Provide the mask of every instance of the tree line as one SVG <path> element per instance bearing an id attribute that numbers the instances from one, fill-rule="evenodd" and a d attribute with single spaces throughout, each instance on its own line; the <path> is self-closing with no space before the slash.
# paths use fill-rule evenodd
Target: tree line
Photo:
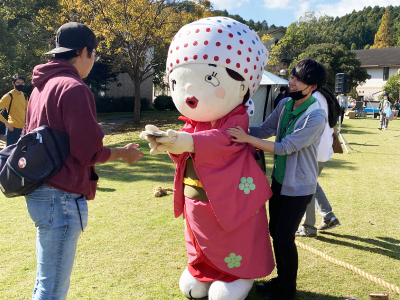
<path id="1" fill-rule="evenodd" d="M 231 15 L 225 10 L 215 10 L 209 0 L 180 1 L 176 0 L 125 0 L 121 1 L 103 0 L 2 0 L 0 4 L 0 93 L 11 89 L 10 78 L 14 73 L 23 73 L 30 79 L 33 67 L 38 64 L 46 62 L 47 58 L 42 55 L 55 44 L 55 34 L 58 27 L 64 23 L 72 21 L 82 22 L 88 25 L 101 40 L 98 51 L 101 57 L 101 65 L 95 67 L 87 82 L 94 92 L 101 90 L 111 80 L 115 80 L 118 73 L 123 72 L 127 73 L 134 84 L 135 107 L 140 107 L 140 83 L 153 76 L 155 84 L 162 84 L 168 47 L 173 36 L 183 25 L 204 17 L 220 15 L 230 17 L 248 25 L 257 31 L 279 28 L 273 24 L 269 26 L 266 20 L 257 22 L 245 20 L 238 15 Z M 332 75 L 339 70 L 350 74 L 354 85 L 367 79 L 368 75 L 360 70 L 358 61 L 352 53 L 346 50 L 353 48 L 361 49 L 374 43 L 373 38 L 380 25 L 385 8 L 375 7 L 367 7 L 359 12 L 355 12 L 340 18 L 334 18 L 313 13 L 308 13 L 288 27 L 285 37 L 272 47 L 269 68 L 289 67 L 305 55 L 314 55 L 325 64 L 329 61 L 335 62 L 328 66 L 329 80 L 332 81 Z M 399 46 L 400 21 L 399 23 L 400 7 L 390 7 L 390 21 L 394 44 Z M 138 109 L 133 117 L 137 124 L 141 118 Z"/>

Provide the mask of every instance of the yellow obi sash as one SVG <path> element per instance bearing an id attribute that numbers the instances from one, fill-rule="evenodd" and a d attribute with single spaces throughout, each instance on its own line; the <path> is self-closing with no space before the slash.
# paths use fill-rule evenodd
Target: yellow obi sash
<path id="1" fill-rule="evenodd" d="M 183 182 L 184 186 L 184 195 L 189 198 L 197 200 L 204 201 L 208 202 L 209 201 L 207 197 L 206 193 L 195 171 L 194 167 L 193 162 L 190 156 L 188 156 L 185 169 Z"/>

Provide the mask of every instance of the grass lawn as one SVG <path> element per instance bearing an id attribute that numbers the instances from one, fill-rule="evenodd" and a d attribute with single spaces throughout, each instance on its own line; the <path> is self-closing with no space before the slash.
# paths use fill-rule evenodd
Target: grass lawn
<path id="1" fill-rule="evenodd" d="M 155 114 L 144 116 L 141 127 L 125 124 L 120 131 L 104 138 L 108 146 L 120 146 L 130 142 L 139 143 L 142 151 L 146 154 L 138 163 L 131 165 L 118 161 L 97 166 L 100 179 L 96 200 L 89 202 L 89 224 L 80 239 L 68 299 L 186 299 L 181 293 L 178 286 L 179 278 L 186 265 L 187 258 L 184 241 L 182 218 L 174 219 L 172 194 L 158 199 L 153 196 L 153 188 L 157 185 L 172 187 L 175 166 L 166 155 L 152 156 L 148 154 L 148 145 L 137 137 L 145 124 L 149 123 L 175 129 L 180 128 L 184 123 L 176 120 L 177 113 Z M 400 120 L 390 121 L 388 131 L 378 131 L 378 120 L 366 119 L 346 119 L 343 124 L 342 133 L 353 149 L 349 154 L 335 154 L 325 166 L 319 181 L 342 225 L 313 239 L 304 238 L 299 241 L 397 286 L 400 286 L 400 224 L 399 220 L 400 166 L 397 159 L 400 139 Z M 35 246 L 36 230 L 27 212 L 24 197 L 8 199 L 0 194 L 0 299 L 29 299 L 33 288 L 36 269 Z M 392 299 L 397 299 L 398 295 L 348 270 L 333 264 L 303 249 L 299 249 L 298 295 L 297 299 L 306 300 L 320 299 L 337 300 L 354 297 L 360 300 L 367 300 L 370 292 L 389 293 Z M 252 300 L 265 299 L 253 289 L 247 299 Z M 266 156 L 269 175 L 272 167 L 272 156 Z"/>

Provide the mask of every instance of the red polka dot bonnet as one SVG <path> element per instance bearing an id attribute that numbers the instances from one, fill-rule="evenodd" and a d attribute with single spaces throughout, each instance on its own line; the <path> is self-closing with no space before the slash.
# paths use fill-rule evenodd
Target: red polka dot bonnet
<path id="1" fill-rule="evenodd" d="M 175 68 L 185 64 L 196 63 L 214 64 L 232 69 L 241 75 L 249 83 L 250 95 L 254 94 L 260 83 L 265 65 L 267 62 L 267 50 L 254 30 L 248 26 L 241 23 L 233 19 L 225 17 L 211 17 L 196 21 L 186 25 L 180 29 L 173 39 L 169 48 L 166 67 L 167 76 Z"/>

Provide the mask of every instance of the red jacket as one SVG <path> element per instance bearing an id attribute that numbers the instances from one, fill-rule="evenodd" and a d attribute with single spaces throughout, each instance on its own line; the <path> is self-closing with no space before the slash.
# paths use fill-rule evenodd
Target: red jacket
<path id="1" fill-rule="evenodd" d="M 47 125 L 54 130 L 67 132 L 70 139 L 70 155 L 65 161 L 61 170 L 46 183 L 50 186 L 65 191 L 85 195 L 88 200 L 94 199 L 97 185 L 98 178 L 94 167 L 95 163 L 108 161 L 111 151 L 108 147 L 104 147 L 102 142 L 104 135 L 97 121 L 95 102 L 93 94 L 88 87 L 82 80 L 77 70 L 72 64 L 60 59 L 51 59 L 45 64 L 36 66 L 33 71 L 33 77 L 32 82 L 35 87 L 30 97 L 27 113 L 26 133 L 42 125 Z"/>

